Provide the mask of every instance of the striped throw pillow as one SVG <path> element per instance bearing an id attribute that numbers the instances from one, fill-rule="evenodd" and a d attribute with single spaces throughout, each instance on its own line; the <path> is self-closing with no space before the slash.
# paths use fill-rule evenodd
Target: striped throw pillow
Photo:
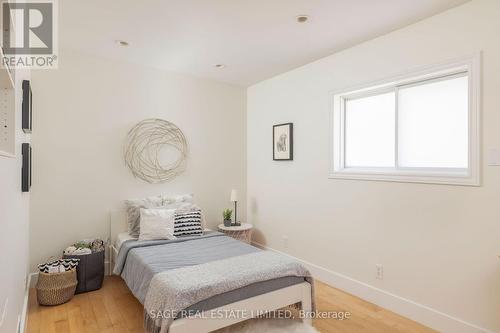
<path id="1" fill-rule="evenodd" d="M 202 236 L 203 232 L 201 220 L 202 219 L 201 210 L 195 210 L 191 211 L 176 212 L 174 216 L 174 237 L 191 236 Z"/>
<path id="2" fill-rule="evenodd" d="M 38 265 L 39 270 L 44 273 L 59 272 L 70 271 L 68 270 L 74 269 L 78 266 L 80 259 L 72 258 L 70 259 L 60 259 L 52 261 L 47 263 L 41 264 Z"/>

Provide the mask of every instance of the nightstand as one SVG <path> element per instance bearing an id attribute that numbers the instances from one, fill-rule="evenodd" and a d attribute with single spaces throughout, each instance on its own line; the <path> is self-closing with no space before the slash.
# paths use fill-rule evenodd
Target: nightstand
<path id="1" fill-rule="evenodd" d="M 218 225 L 218 230 L 228 236 L 246 243 L 250 244 L 251 242 L 251 236 L 253 225 L 248 223 L 242 223 L 241 226 L 233 226 L 227 227 L 222 224 Z"/>

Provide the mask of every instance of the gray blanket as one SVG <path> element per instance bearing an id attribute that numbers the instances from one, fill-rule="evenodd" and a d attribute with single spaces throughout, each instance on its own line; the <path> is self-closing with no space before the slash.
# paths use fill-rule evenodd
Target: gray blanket
<path id="1" fill-rule="evenodd" d="M 187 266 L 197 265 L 231 257 L 247 254 L 260 251 L 259 249 L 244 243 L 235 240 L 220 233 L 212 232 L 200 237 L 199 236 L 180 239 L 142 242 L 130 240 L 124 243 L 121 248 L 115 268 L 115 273 L 121 275 L 129 288 L 137 299 L 143 304 L 152 278 L 158 273 Z M 126 255 L 126 262 L 124 259 Z"/>
<path id="2" fill-rule="evenodd" d="M 129 240 L 122 244 L 114 268 L 114 273 L 121 275 L 134 295 L 141 303 L 145 305 L 146 296 L 154 277 L 168 271 L 174 271 L 184 267 L 197 266 L 211 263 L 233 257 L 240 257 L 262 251 L 250 245 L 235 240 L 220 233 L 211 231 L 201 236 L 180 238 L 172 240 L 144 241 Z M 276 279 L 264 279 L 260 282 L 244 285 L 240 288 L 236 288 L 229 291 L 205 298 L 199 302 L 186 307 L 176 317 L 186 316 L 185 312 L 207 311 L 227 304 L 299 283 L 310 279 L 293 275 L 282 275 Z M 150 326 L 151 332 L 160 331 L 161 326 L 156 327 L 153 321 Z M 151 322 L 146 315 L 146 325 Z"/>
<path id="3" fill-rule="evenodd" d="M 142 248 L 146 248 L 154 246 L 184 242 L 193 240 L 225 236 L 222 233 L 214 231 L 207 231 L 201 236 L 179 237 L 179 238 L 168 240 L 161 240 L 143 241 L 131 240 L 125 241 L 122 245 L 116 258 L 113 273 L 117 275 L 121 275 L 125 265 L 128 256 L 130 251 L 134 249 Z"/>
<path id="4" fill-rule="evenodd" d="M 305 278 L 312 286 L 313 282 L 308 270 L 296 261 L 286 256 L 268 251 L 259 252 L 233 257 L 198 265 L 189 266 L 171 270 L 156 274 L 150 283 L 145 302 L 145 330 L 150 333 L 166 333 L 179 312 L 200 301 L 214 296 L 223 293 L 256 283 L 288 276 L 296 276 Z M 311 300 L 315 299 L 312 294 Z"/>

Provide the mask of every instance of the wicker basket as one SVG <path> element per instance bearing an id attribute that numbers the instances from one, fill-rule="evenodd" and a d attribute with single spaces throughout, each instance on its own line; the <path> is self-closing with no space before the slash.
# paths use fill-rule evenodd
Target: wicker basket
<path id="1" fill-rule="evenodd" d="M 72 270 L 60 273 L 52 273 L 48 274 L 40 271 L 36 287 L 38 304 L 42 305 L 59 305 L 67 302 L 74 296 L 77 284 L 76 271 L 77 270 L 73 269 Z"/>

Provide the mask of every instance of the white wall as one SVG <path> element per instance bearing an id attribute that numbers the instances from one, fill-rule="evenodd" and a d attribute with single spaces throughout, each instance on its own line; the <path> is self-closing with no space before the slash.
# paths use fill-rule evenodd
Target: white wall
<path id="1" fill-rule="evenodd" d="M 16 150 L 15 158 L 0 157 L 0 268 L 0 322 L 2 318 L 2 314 L 5 310 L 4 321 L 0 328 L 0 332 L 11 333 L 16 331 L 18 318 L 21 314 L 24 300 L 29 257 L 29 209 L 30 193 L 21 193 L 21 170 L 22 164 L 21 143 L 30 142 L 30 136 L 21 131 L 22 109 L 22 79 L 29 79 L 30 72 L 26 70 L 15 70 L 15 77 L 16 90 L 15 95 L 15 123 L 16 133 L 15 146 Z"/>
<path id="2" fill-rule="evenodd" d="M 229 197 L 231 188 L 239 189 L 245 203 L 246 90 L 238 87 L 104 59 L 64 50 L 60 56 L 59 70 L 33 72 L 34 111 L 33 156 L 34 162 L 31 207 L 31 267 L 52 255 L 60 255 L 63 249 L 77 240 L 88 237 L 108 237 L 109 210 L 121 208 L 124 199 L 160 194 L 193 193 L 212 227 L 220 223 L 223 208 L 232 206 Z M 124 164 L 122 152 L 126 132 L 140 120 L 156 117 L 173 122 L 185 133 L 189 146 L 187 170 L 181 175 L 166 184 L 152 185 L 134 178 Z M 245 216 L 245 207 L 241 207 L 241 216 Z"/>
<path id="3" fill-rule="evenodd" d="M 493 147 L 500 148 L 500 0 L 476 0 L 439 15 L 257 84 L 248 89 L 247 126 L 247 188 L 249 221 L 257 226 L 256 241 L 342 275 L 334 275 L 354 284 L 366 291 L 366 284 L 445 313 L 442 315 L 420 306 L 424 314 L 414 318 L 433 324 L 427 315 L 436 313 L 444 323 L 433 325 L 441 329 L 454 320 L 445 314 L 490 330 L 500 331 L 500 246 L 500 167 L 487 167 L 483 157 L 483 186 L 473 187 L 328 179 L 329 159 L 329 91 L 386 78 L 410 70 L 483 51 L 483 114 L 482 126 L 483 154 Z M 294 122 L 294 162 L 273 162 L 272 157 L 272 124 Z M 384 265 L 384 280 L 375 280 L 375 266 L 379 263 Z M 471 325 L 463 324 L 464 331 L 476 331 Z M 289 238 L 287 249 L 282 238 L 285 234 Z"/>

